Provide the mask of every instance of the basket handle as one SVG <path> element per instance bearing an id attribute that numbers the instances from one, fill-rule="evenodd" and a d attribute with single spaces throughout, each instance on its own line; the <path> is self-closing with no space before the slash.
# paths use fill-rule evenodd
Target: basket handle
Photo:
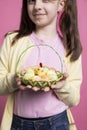
<path id="1" fill-rule="evenodd" d="M 60 61 L 61 65 L 61 72 L 63 72 L 63 66 L 62 62 L 61 57 L 57 51 L 51 46 L 46 44 L 40 44 L 38 45 L 34 44 L 25 49 L 19 57 L 17 63 L 16 62 L 15 72 L 17 72 L 17 67 L 22 56 L 27 50 L 33 47 L 38 46 L 46 46 L 52 49 L 57 55 Z"/>

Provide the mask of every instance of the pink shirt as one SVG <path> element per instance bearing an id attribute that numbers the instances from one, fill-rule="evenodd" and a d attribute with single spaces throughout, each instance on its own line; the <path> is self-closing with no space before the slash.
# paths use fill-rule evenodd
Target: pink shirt
<path id="1" fill-rule="evenodd" d="M 14 112 L 16 115 L 28 118 L 49 117 L 47 116 L 50 116 L 55 115 L 62 112 L 63 111 L 68 107 L 61 101 L 56 97 L 55 93 L 51 90 L 48 92 L 41 91 L 35 92 L 31 90 L 24 90 L 26 91 L 21 90 L 23 91 L 18 91 L 15 93 L 15 97 Z M 38 45 L 42 44 L 44 45 L 46 44 L 53 47 L 55 50 L 55 51 L 51 48 L 47 46 L 37 46 L 33 47 L 33 48 L 30 52 L 27 59 L 24 64 L 24 67 L 29 66 L 31 66 L 39 64 L 40 62 L 44 65 L 52 67 L 64 72 L 66 70 L 65 66 L 63 62 L 63 58 L 65 54 L 64 47 L 60 38 L 58 35 L 53 39 L 49 41 L 45 41 L 38 39 L 34 33 L 32 33 L 29 38 L 31 39 L 32 43 L 36 44 L 34 45 Z M 57 55 L 55 52 L 56 50 L 58 53 Z M 60 63 L 60 60 L 59 55 L 61 58 L 61 62 Z M 61 68 L 61 63 L 62 62 L 62 66 Z"/>

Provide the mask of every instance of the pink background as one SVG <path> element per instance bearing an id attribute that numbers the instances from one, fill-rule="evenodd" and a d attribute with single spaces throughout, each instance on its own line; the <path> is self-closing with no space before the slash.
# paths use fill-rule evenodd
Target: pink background
<path id="1" fill-rule="evenodd" d="M 86 80 L 87 72 L 87 61 L 86 63 L 87 55 L 87 44 L 86 46 L 87 42 L 87 1 L 85 0 L 77 0 L 78 4 L 78 18 L 79 28 L 81 40 L 83 47 L 83 81 L 81 89 L 81 99 L 80 104 L 76 107 L 72 108 L 73 115 L 74 115 L 78 130 L 87 130 L 87 107 L 86 98 L 87 90 L 86 86 L 87 82 L 86 83 L 87 79 Z M 21 0 L 0 0 L 0 44 L 2 44 L 4 34 L 9 31 L 11 31 L 15 29 L 18 29 L 20 18 L 21 3 Z M 6 96 L 0 96 L 0 121 L 1 123 L 2 115 L 3 113 L 6 100 Z"/>

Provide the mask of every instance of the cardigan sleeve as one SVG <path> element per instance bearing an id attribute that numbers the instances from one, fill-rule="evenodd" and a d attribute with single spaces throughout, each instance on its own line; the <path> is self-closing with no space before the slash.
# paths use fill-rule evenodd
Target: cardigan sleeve
<path id="1" fill-rule="evenodd" d="M 68 77 L 64 86 L 55 90 L 54 90 L 59 99 L 63 101 L 65 104 L 69 106 L 69 107 L 74 106 L 78 104 L 80 100 L 80 89 L 82 81 L 82 60 L 81 55 L 76 61 L 72 62 L 71 63 L 69 58 L 71 57 L 67 58 L 65 58 L 65 62 L 67 67 L 67 72 L 69 76 Z"/>
<path id="2" fill-rule="evenodd" d="M 9 70 L 9 65 L 7 64 L 9 64 L 10 50 L 11 46 L 9 45 L 11 45 L 11 41 L 9 35 L 7 35 L 4 40 L 2 45 L 0 49 L 0 95 L 7 94 L 12 92 L 16 90 L 17 88 L 16 83 L 14 79 L 14 77 L 15 73 L 11 73 Z"/>

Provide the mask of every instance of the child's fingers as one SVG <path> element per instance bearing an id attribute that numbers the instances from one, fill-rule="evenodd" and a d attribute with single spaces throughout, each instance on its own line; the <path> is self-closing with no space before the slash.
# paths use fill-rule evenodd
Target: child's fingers
<path id="1" fill-rule="evenodd" d="M 37 91 L 41 90 L 40 89 L 39 87 L 34 87 L 36 86 L 32 87 L 32 90 Z"/>
<path id="2" fill-rule="evenodd" d="M 54 89 L 55 87 L 55 85 L 52 85 L 51 88 Z"/>
<path id="3" fill-rule="evenodd" d="M 28 88 L 24 87 L 26 86 L 20 85 L 18 86 L 20 90 L 26 90 Z"/>
<path id="4" fill-rule="evenodd" d="M 30 89 L 33 87 L 30 85 L 25 86 Z"/>
<path id="5" fill-rule="evenodd" d="M 17 84 L 18 86 L 21 85 L 21 81 L 17 81 Z"/>
<path id="6" fill-rule="evenodd" d="M 46 87 L 42 89 L 42 90 L 46 92 L 50 91 L 50 87 Z"/>
<path id="7" fill-rule="evenodd" d="M 56 84 L 57 85 L 52 85 L 51 88 L 54 89 L 60 88 L 65 84 L 65 80 L 61 80 L 61 81 Z"/>
<path id="8" fill-rule="evenodd" d="M 69 76 L 68 73 L 64 73 L 63 76 L 63 80 L 67 78 Z"/>

